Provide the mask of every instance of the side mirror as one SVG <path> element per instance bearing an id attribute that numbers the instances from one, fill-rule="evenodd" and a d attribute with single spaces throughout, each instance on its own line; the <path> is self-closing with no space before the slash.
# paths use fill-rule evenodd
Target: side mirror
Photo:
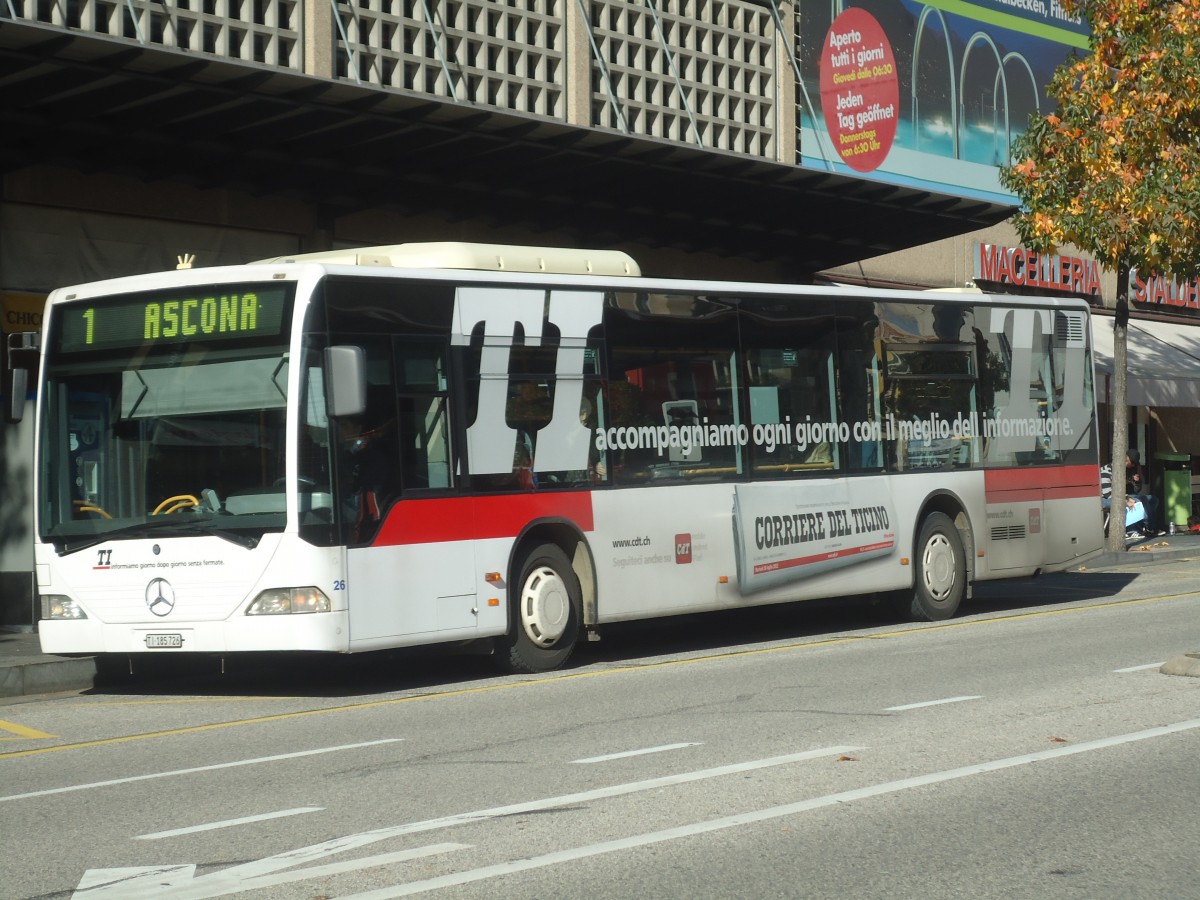
<path id="1" fill-rule="evenodd" d="M 12 373 L 9 412 L 9 421 L 16 424 L 22 420 L 28 387 L 28 370 L 23 367 L 12 367 Z"/>
<path id="2" fill-rule="evenodd" d="M 26 365 L 17 361 L 19 356 L 37 353 L 40 345 L 40 335 L 36 332 L 22 332 L 8 335 L 8 366 L 12 372 L 8 414 L 9 422 L 16 423 L 22 420 L 27 395 L 29 370 Z"/>
<path id="3" fill-rule="evenodd" d="M 327 414 L 332 417 L 360 415 L 366 409 L 366 388 L 365 355 L 361 347 L 350 345 L 329 346 L 325 351 L 326 391 Z"/>

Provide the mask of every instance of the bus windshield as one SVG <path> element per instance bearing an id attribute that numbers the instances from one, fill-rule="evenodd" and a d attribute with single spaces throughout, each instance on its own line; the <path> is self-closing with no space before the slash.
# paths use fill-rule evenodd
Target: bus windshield
<path id="1" fill-rule="evenodd" d="M 203 299 L 180 301 L 196 304 L 187 341 L 152 330 L 149 312 L 143 314 L 146 325 L 124 341 L 119 331 L 100 328 L 114 309 L 128 319 L 145 310 L 181 309 L 171 301 L 142 295 L 84 308 L 60 306 L 52 321 L 55 337 L 47 352 L 42 415 L 39 534 L 61 553 L 76 551 L 111 538 L 211 534 L 251 547 L 268 531 L 281 531 L 285 524 L 285 447 L 288 368 L 287 331 L 282 298 L 264 298 L 246 290 L 240 296 L 259 306 L 254 315 L 228 320 L 229 331 L 221 332 L 220 306 L 203 316 Z M 76 334 L 71 322 L 83 319 L 87 330 Z M 190 320 L 179 313 L 177 332 Z"/>

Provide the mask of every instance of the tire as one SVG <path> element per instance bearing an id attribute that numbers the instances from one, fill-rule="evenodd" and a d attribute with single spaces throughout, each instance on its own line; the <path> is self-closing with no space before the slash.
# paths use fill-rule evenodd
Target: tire
<path id="1" fill-rule="evenodd" d="M 930 514 L 922 521 L 916 546 L 915 559 L 915 583 L 906 612 L 913 621 L 940 621 L 952 618 L 965 595 L 967 577 L 965 555 L 960 536 L 952 520 L 945 514 L 936 512 Z"/>
<path id="2" fill-rule="evenodd" d="M 510 581 L 510 630 L 499 642 L 497 659 L 502 669 L 508 672 L 533 674 L 554 670 L 565 664 L 575 647 L 580 630 L 581 591 L 577 577 L 565 553 L 556 544 L 543 544 L 530 551 L 514 569 L 518 576 Z"/>

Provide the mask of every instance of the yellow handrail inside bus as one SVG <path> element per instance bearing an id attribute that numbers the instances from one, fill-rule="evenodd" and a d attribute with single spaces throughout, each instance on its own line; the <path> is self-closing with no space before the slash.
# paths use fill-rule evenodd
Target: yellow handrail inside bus
<path id="1" fill-rule="evenodd" d="M 200 501 L 195 496 L 189 495 L 175 495 L 164 500 L 153 510 L 152 515 L 165 514 L 173 513 L 179 509 L 199 506 Z"/>
<path id="2" fill-rule="evenodd" d="M 97 506 L 88 504 L 84 501 L 77 500 L 72 502 L 79 512 L 88 513 L 96 513 L 107 519 L 111 519 L 113 517 L 103 509 Z"/>

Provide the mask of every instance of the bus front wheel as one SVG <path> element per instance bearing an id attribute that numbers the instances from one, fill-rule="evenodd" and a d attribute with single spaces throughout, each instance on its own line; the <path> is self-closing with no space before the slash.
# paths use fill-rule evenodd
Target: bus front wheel
<path id="1" fill-rule="evenodd" d="M 515 571 L 518 577 L 510 585 L 511 618 L 509 631 L 501 641 L 499 661 L 504 669 L 511 672 L 534 673 L 549 671 L 562 666 L 572 653 L 578 636 L 581 604 L 581 591 L 577 577 L 565 553 L 555 544 L 544 544 L 536 547 L 524 557 Z"/>
<path id="2" fill-rule="evenodd" d="M 952 519 L 943 513 L 934 512 L 922 521 L 916 548 L 915 560 L 916 564 L 915 583 L 907 613 L 916 621 L 941 621 L 953 616 L 965 594 L 966 580 L 966 568 L 965 555 L 959 533 Z"/>

